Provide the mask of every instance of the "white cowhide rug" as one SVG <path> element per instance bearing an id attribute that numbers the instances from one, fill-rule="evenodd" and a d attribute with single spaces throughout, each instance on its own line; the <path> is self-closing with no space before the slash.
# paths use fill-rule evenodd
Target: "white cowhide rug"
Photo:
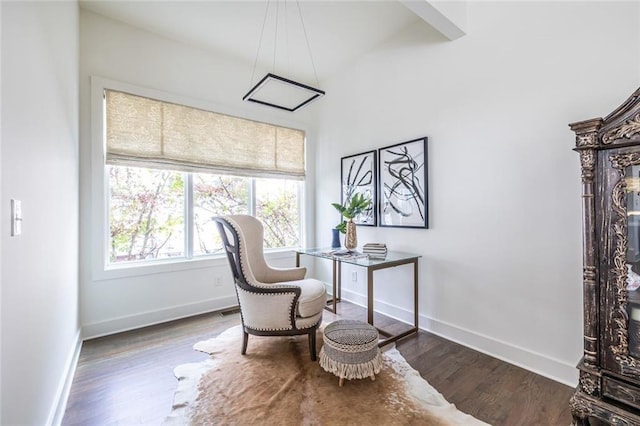
<path id="1" fill-rule="evenodd" d="M 165 421 L 167 425 L 420 425 L 482 425 L 486 424 L 458 410 L 412 368 L 394 347 L 383 353 L 384 366 L 374 382 L 369 379 L 346 381 L 343 387 L 338 387 L 338 378 L 322 369 L 317 362 L 310 361 L 307 336 L 287 337 L 250 337 L 246 356 L 240 354 L 242 334 L 240 326 L 236 326 L 209 340 L 197 343 L 193 349 L 210 354 L 210 358 L 202 362 L 182 365 L 175 368 L 175 375 L 178 380 L 172 411 Z M 322 333 L 318 331 L 318 349 L 322 343 Z"/>

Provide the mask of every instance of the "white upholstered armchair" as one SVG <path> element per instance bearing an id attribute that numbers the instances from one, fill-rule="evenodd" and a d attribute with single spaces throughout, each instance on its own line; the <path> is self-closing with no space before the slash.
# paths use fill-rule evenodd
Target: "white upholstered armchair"
<path id="1" fill-rule="evenodd" d="M 270 267 L 265 260 L 263 250 L 263 226 L 259 220 L 249 215 L 231 215 L 214 218 L 221 236 L 231 269 L 240 306 L 243 329 L 242 355 L 246 354 L 249 334 L 264 336 L 282 336 L 308 334 L 311 359 L 316 361 L 316 331 L 322 319 L 322 314 L 327 298 L 324 283 L 315 279 L 305 278 L 306 268 L 292 268 L 286 269 Z"/>

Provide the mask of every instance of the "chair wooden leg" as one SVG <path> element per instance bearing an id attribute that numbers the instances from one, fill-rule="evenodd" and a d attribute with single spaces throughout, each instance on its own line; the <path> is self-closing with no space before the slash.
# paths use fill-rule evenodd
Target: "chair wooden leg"
<path id="1" fill-rule="evenodd" d="M 246 353 L 248 342 L 248 334 L 244 329 L 243 331 L 243 339 L 241 355 L 245 355 Z"/>
<path id="2" fill-rule="evenodd" d="M 315 329 L 310 333 L 309 334 L 309 348 L 311 359 L 312 361 L 316 361 L 317 357 L 316 356 L 316 329 Z"/>

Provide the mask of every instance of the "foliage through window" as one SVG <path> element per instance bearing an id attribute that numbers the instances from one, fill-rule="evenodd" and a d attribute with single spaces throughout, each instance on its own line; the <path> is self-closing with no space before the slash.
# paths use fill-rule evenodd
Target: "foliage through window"
<path id="1" fill-rule="evenodd" d="M 135 261 L 149 261 L 172 258 L 190 258 L 220 253 L 222 249 L 218 232 L 211 218 L 218 215 L 237 214 L 253 214 L 263 222 L 265 230 L 265 248 L 278 248 L 298 246 L 300 241 L 299 181 L 282 179 L 252 178 L 202 173 L 191 173 L 123 166 L 107 166 L 109 178 L 109 263 L 114 264 Z"/>

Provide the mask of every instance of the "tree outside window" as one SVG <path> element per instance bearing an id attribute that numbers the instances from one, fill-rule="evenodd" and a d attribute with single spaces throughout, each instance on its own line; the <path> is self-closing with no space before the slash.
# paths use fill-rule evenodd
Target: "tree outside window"
<path id="1" fill-rule="evenodd" d="M 109 175 L 109 262 L 113 264 L 136 261 L 152 261 L 160 259 L 203 256 L 221 253 L 222 246 L 218 233 L 211 218 L 218 215 L 254 213 L 263 223 L 265 230 L 265 248 L 295 247 L 300 244 L 299 182 L 285 179 L 259 179 L 202 173 L 185 173 L 172 171 L 120 166 L 107 166 Z M 185 244 L 185 237 L 190 229 L 193 237 L 189 248 Z M 190 206 L 185 194 L 190 188 L 193 195 Z M 192 212 L 187 217 L 184 212 Z"/>
<path id="2" fill-rule="evenodd" d="M 184 256 L 184 183 L 183 174 L 178 172 L 128 167 L 110 166 L 109 171 L 109 189 L 110 237 L 109 258 L 111 263 Z"/>
<path id="3" fill-rule="evenodd" d="M 249 210 L 249 191 L 250 179 L 245 178 L 199 173 L 193 173 L 193 193 L 194 237 L 193 252 L 194 256 L 218 253 L 222 250 L 222 243 L 217 229 L 211 219 L 215 216 L 234 214 L 247 214 Z"/>
<path id="4" fill-rule="evenodd" d="M 263 223 L 265 231 L 265 248 L 291 247 L 299 245 L 299 231 L 300 227 L 299 218 L 299 204 L 297 187 L 298 182 L 289 180 L 267 179 L 255 179 L 256 205 L 256 215 Z"/>

